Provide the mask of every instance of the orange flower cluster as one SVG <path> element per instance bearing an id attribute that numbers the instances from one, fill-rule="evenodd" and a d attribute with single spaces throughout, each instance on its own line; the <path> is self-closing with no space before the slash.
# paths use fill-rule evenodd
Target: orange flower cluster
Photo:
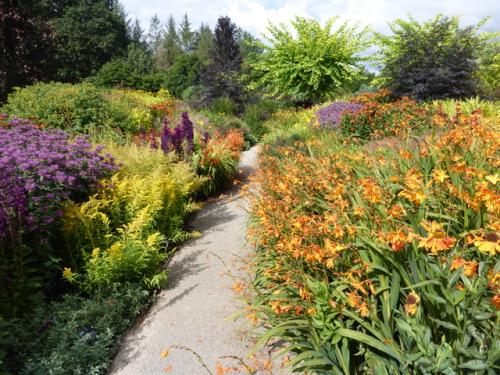
<path id="1" fill-rule="evenodd" d="M 454 122 L 464 122 L 469 120 L 469 116 L 459 114 L 453 118 L 449 118 L 442 109 L 437 109 L 431 106 L 420 104 L 409 98 L 405 97 L 401 98 L 394 102 L 389 101 L 389 92 L 385 90 L 375 93 L 363 94 L 352 99 L 353 102 L 363 104 L 364 107 L 354 113 L 348 113 L 344 114 L 341 124 L 341 129 L 344 134 L 349 136 L 354 135 L 363 139 L 373 139 L 385 137 L 400 137 L 416 131 L 424 131 L 433 127 L 438 128 L 442 128 Z"/>
<path id="2" fill-rule="evenodd" d="M 353 310 L 363 318 L 371 315 L 373 290 L 380 286 L 378 280 L 373 278 L 372 254 L 375 250 L 384 257 L 393 257 L 405 268 L 408 254 L 415 252 L 428 259 L 439 259 L 452 271 L 462 267 L 464 276 L 471 278 L 477 277 L 479 260 L 500 254 L 500 210 L 499 177 L 495 172 L 499 166 L 500 134 L 498 126 L 469 117 L 465 125 L 460 118 L 450 128 L 436 136 L 421 137 L 418 145 L 414 142 L 399 150 L 367 153 L 361 148 L 329 143 L 328 139 L 315 139 L 289 147 L 277 147 L 263 150 L 260 175 L 256 178 L 259 188 L 254 200 L 255 223 L 250 231 L 267 263 L 263 274 L 267 279 L 266 289 L 280 291 L 269 298 L 269 305 L 275 314 L 317 314 L 319 293 L 306 282 L 311 278 L 327 283 L 344 282 L 342 292 L 324 298 L 333 310 Z M 426 303 L 415 293 L 401 299 L 407 314 L 414 315 L 418 306 Z M 472 241 L 465 241 L 466 233 L 475 234 Z M 403 100 L 399 105 L 414 105 Z"/>

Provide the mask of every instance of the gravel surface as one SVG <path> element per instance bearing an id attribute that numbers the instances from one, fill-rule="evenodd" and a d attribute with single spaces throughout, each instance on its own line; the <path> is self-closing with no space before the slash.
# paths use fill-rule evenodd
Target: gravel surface
<path id="1" fill-rule="evenodd" d="M 249 258 L 251 250 L 246 243 L 247 212 L 244 207 L 246 202 L 239 192 L 240 185 L 236 185 L 221 198 L 207 204 L 192 220 L 190 227 L 202 233 L 202 236 L 189 242 L 178 251 L 169 266 L 168 287 L 160 293 L 159 298 L 146 314 L 129 332 L 114 362 L 110 373 L 114 375 L 170 374 L 200 375 L 209 374 L 194 354 L 186 350 L 171 348 L 166 358 L 164 351 L 173 346 L 182 346 L 190 349 L 197 353 L 212 373 L 216 373 L 217 361 L 225 367 L 237 366 L 237 360 L 220 357 L 233 356 L 241 358 L 248 364 L 254 364 L 247 356 L 251 345 L 246 329 L 247 319 L 243 318 L 236 320 L 226 318 L 241 311 L 243 306 L 231 288 L 235 283 L 226 270 L 231 269 L 232 277 L 242 276 L 241 258 Z M 236 178 L 245 184 L 247 178 L 257 166 L 257 147 L 243 153 L 240 165 L 240 175 Z M 278 370 L 257 372 L 261 374 L 282 374 L 278 366 Z"/>

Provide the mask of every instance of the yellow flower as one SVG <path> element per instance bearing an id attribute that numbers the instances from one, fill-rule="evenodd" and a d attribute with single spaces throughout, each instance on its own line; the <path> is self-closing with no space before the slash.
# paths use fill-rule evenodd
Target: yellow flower
<path id="1" fill-rule="evenodd" d="M 480 252 L 489 254 L 489 255 L 493 256 L 500 252 L 500 237 L 496 233 L 490 232 L 492 233 L 485 233 L 482 237 L 478 237 L 474 243 Z"/>
<path id="2" fill-rule="evenodd" d="M 495 185 L 500 181 L 498 174 L 494 174 L 496 175 L 489 175 L 484 178 L 492 184 Z"/>
<path id="3" fill-rule="evenodd" d="M 96 248 L 94 249 L 93 250 L 91 256 L 94 258 L 98 257 L 100 253 L 100 248 Z"/>
<path id="4" fill-rule="evenodd" d="M 433 221 L 431 222 L 433 223 L 423 222 L 420 224 L 425 228 L 428 233 L 428 236 L 424 238 L 421 238 L 418 247 L 423 247 L 430 251 L 432 254 L 436 254 L 441 251 L 449 249 L 453 247 L 456 241 L 454 238 L 447 236 L 445 231 L 443 229 L 443 225 Z"/>
<path id="5" fill-rule="evenodd" d="M 420 301 L 420 299 L 419 295 L 413 292 L 411 292 L 406 298 L 406 303 L 404 306 L 405 312 L 409 315 L 415 315 L 417 311 L 417 306 Z"/>
<path id="6" fill-rule="evenodd" d="M 69 267 L 65 267 L 63 270 L 63 277 L 69 280 L 70 280 L 76 275 Z"/>
<path id="7" fill-rule="evenodd" d="M 435 169 L 433 173 L 433 177 L 436 182 L 442 183 L 449 177 L 446 172 L 446 171 L 438 169 Z"/>
<path id="8" fill-rule="evenodd" d="M 148 247 L 152 248 L 157 246 L 161 239 L 161 235 L 159 232 L 155 232 L 149 236 L 148 237 L 146 241 Z"/>

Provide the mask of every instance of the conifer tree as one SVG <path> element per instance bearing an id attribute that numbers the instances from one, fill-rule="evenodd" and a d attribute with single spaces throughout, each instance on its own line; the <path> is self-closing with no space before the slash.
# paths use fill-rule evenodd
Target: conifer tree
<path id="1" fill-rule="evenodd" d="M 237 28 L 232 22 L 229 17 L 219 17 L 214 33 L 214 44 L 210 51 L 210 62 L 203 77 L 203 82 L 206 89 L 206 99 L 210 101 L 218 97 L 228 97 L 237 103 L 242 102 L 242 96 L 243 86 L 240 79 L 241 65 L 243 61 L 238 43 L 236 39 Z"/>

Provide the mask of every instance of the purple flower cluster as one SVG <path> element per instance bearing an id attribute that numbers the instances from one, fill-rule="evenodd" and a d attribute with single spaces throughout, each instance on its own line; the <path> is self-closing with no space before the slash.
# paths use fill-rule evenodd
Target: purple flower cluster
<path id="1" fill-rule="evenodd" d="M 13 233 L 43 231 L 49 227 L 61 214 L 60 210 L 62 202 L 67 199 L 83 200 L 97 188 L 99 180 L 115 170 L 116 166 L 110 155 L 101 155 L 102 147 L 93 147 L 86 138 L 79 137 L 71 140 L 68 134 L 59 130 L 43 130 L 19 120 L 11 120 L 10 129 L 0 127 L 0 239 L 6 236 L 12 237 Z"/>
<path id="2" fill-rule="evenodd" d="M 318 120 L 322 128 L 337 128 L 340 124 L 342 114 L 346 112 L 356 112 L 362 109 L 363 105 L 355 103 L 341 102 L 334 102 L 326 107 L 322 108 L 316 112 L 317 117 L 318 115 Z"/>
<path id="3" fill-rule="evenodd" d="M 166 154 L 172 149 L 181 157 L 185 152 L 188 154 L 192 154 L 194 147 L 194 130 L 192 121 L 190 120 L 187 112 L 183 112 L 182 114 L 180 123 L 173 129 L 169 128 L 168 120 L 165 118 L 163 122 L 163 129 L 161 135 L 161 148 Z M 154 141 L 156 147 L 157 149 L 156 141 Z M 154 147 L 152 143 L 150 147 Z"/>

